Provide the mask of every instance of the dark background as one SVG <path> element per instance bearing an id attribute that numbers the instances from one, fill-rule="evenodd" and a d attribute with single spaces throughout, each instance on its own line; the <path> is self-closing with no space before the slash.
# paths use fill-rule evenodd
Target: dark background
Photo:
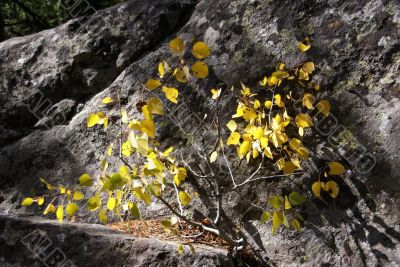
<path id="1" fill-rule="evenodd" d="M 62 2 L 66 7 L 70 1 L 70 5 L 75 1 L 65 0 L 0 0 L 0 42 L 13 37 L 28 35 L 36 32 L 54 27 L 73 18 L 71 16 L 63 7 Z M 97 10 L 103 9 L 116 4 L 123 2 L 127 0 L 86 0 Z"/>

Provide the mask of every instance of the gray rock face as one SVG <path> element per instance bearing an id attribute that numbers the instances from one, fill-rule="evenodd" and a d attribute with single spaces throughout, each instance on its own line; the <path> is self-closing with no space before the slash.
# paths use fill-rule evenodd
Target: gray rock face
<path id="1" fill-rule="evenodd" d="M 177 243 L 153 239 L 137 238 L 102 226 L 96 225 L 65 223 L 61 225 L 53 221 L 32 217 L 21 218 L 0 216 L 0 266 L 69 266 L 147 266 L 232 266 L 233 264 L 224 250 L 201 247 L 196 247 L 194 255 L 190 253 L 188 248 L 181 256 L 177 250 Z"/>
<path id="2" fill-rule="evenodd" d="M 307 219 L 304 231 L 298 234 L 282 230 L 272 237 L 269 225 L 258 225 L 258 212 L 248 212 L 243 227 L 258 248 L 264 252 L 273 264 L 295 266 L 317 266 L 324 264 L 339 266 L 385 265 L 395 266 L 400 264 L 400 142 L 400 36 L 400 4 L 396 1 L 365 0 L 361 1 L 302 1 L 221 0 L 217 1 L 199 1 L 195 6 L 183 1 L 134 1 L 97 13 L 91 23 L 80 27 L 73 21 L 57 28 L 30 36 L 10 40 L 0 44 L 0 187 L 0 212 L 7 214 L 38 212 L 22 208 L 18 205 L 23 195 L 31 195 L 33 187 L 39 187 L 38 177 L 46 177 L 49 182 L 74 183 L 77 177 L 84 172 L 91 173 L 98 169 L 98 163 L 116 130 L 111 128 L 108 133 L 86 129 L 86 118 L 90 113 L 98 111 L 101 98 L 119 92 L 125 108 L 134 114 L 136 103 L 142 100 L 141 84 L 154 74 L 156 64 L 162 59 L 174 61 L 166 47 L 167 41 L 178 34 L 186 40 L 203 39 L 212 47 L 212 56 L 206 60 L 211 68 L 210 83 L 238 87 L 240 80 L 252 87 L 266 72 L 270 73 L 279 62 L 284 62 L 293 67 L 307 60 L 315 61 L 317 69 L 314 79 L 320 83 L 326 97 L 330 100 L 337 125 L 321 131 L 315 142 L 323 145 L 316 148 L 308 165 L 317 167 L 332 158 L 344 161 L 349 170 L 340 183 L 341 193 L 336 201 L 326 203 L 316 200 L 308 201 L 303 211 Z M 305 168 L 308 174 L 296 179 L 296 183 L 269 181 L 247 186 L 245 193 L 251 200 L 266 199 L 269 192 L 280 192 L 284 189 L 302 188 L 307 193 L 316 174 L 309 168 Z M 212 112 L 208 84 L 201 83 L 189 85 L 191 108 L 202 116 L 207 112 Z M 229 195 L 224 201 L 228 214 L 239 218 L 247 209 L 248 204 L 236 195 Z M 182 144 L 186 144 L 168 121 L 159 121 L 164 125 L 159 132 L 161 141 Z M 165 208 L 157 203 L 143 208 L 145 218 L 165 214 Z M 307 36 L 312 37 L 312 48 L 306 54 L 296 51 L 296 43 Z M 351 154 L 357 152 L 373 159 L 368 162 L 376 166 L 369 172 Z M 51 112 L 43 112 L 47 105 L 56 114 L 68 114 L 65 121 L 51 121 Z M 84 214 L 78 220 L 95 222 L 94 216 Z M 111 107 L 107 112 L 113 116 L 119 112 Z M 195 123 L 188 122 L 187 127 L 195 129 Z M 228 111 L 234 102 L 229 102 L 225 106 Z M 352 134 L 344 138 L 343 129 Z M 209 205 L 199 203 L 199 210 Z"/>

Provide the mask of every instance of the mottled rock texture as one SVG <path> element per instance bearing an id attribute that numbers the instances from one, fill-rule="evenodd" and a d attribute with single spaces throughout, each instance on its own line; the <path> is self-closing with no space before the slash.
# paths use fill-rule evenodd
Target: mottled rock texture
<path id="1" fill-rule="evenodd" d="M 245 193 L 251 200 L 266 199 L 268 192 L 278 193 L 296 188 L 309 192 L 310 185 L 316 178 L 314 169 L 330 159 L 343 160 L 349 170 L 340 182 L 341 192 L 337 200 L 326 203 L 310 198 L 303 211 L 306 218 L 305 228 L 300 234 L 281 230 L 275 235 L 270 234 L 270 224 L 258 225 L 259 212 L 247 212 L 243 228 L 272 264 L 298 266 L 318 266 L 323 264 L 335 266 L 395 266 L 400 264 L 400 74 L 400 5 L 398 1 L 361 0 L 341 1 L 301 0 L 297 1 L 237 0 L 201 1 L 197 2 L 157 0 L 153 1 L 134 1 L 99 12 L 87 23 L 81 26 L 75 20 L 57 28 L 26 37 L 12 39 L 0 44 L 0 184 L 0 212 L 4 214 L 38 214 L 39 210 L 21 208 L 19 204 L 23 196 L 35 193 L 32 188 L 39 188 L 38 177 L 46 177 L 49 182 L 75 183 L 77 177 L 84 172 L 94 173 L 115 130 L 106 133 L 87 129 L 85 125 L 88 114 L 99 110 L 99 103 L 103 97 L 120 92 L 123 106 L 134 114 L 136 104 L 142 97 L 141 84 L 154 74 L 156 64 L 162 59 L 173 61 L 173 56 L 168 53 L 167 42 L 178 34 L 185 40 L 202 39 L 212 47 L 212 55 L 206 61 L 211 67 L 210 83 L 238 87 L 241 80 L 251 87 L 264 75 L 271 72 L 279 62 L 286 62 L 289 68 L 308 60 L 315 62 L 317 69 L 314 79 L 320 83 L 325 96 L 332 104 L 332 113 L 340 124 L 352 134 L 351 140 L 336 140 L 337 133 L 327 134 L 321 133 L 316 141 L 308 144 L 315 147 L 304 176 L 293 181 L 266 181 L 245 187 Z M 213 111 L 207 82 L 186 86 L 191 108 L 202 116 Z M 160 138 L 163 142 L 185 146 L 186 142 L 171 123 L 166 119 L 161 121 Z M 239 196 L 231 194 L 224 201 L 228 215 L 234 216 L 233 224 L 249 207 Z M 363 173 L 359 164 L 347 154 L 363 149 L 377 162 L 372 171 Z M 157 203 L 142 208 L 145 217 L 158 216 L 167 212 L 162 205 Z M 296 43 L 307 36 L 312 38 L 312 49 L 302 54 L 297 51 Z M 83 214 L 78 221 L 96 221 L 95 216 Z M 223 103 L 227 111 L 232 109 L 235 101 Z M 189 155 L 190 148 L 183 150 L 189 161 L 196 160 Z M 204 211 L 208 203 L 198 203 L 198 209 Z M 199 125 L 189 121 L 186 126 L 193 129 Z M 109 114 L 116 116 L 118 110 L 110 107 Z M 353 144 L 350 149 L 341 143 Z"/>

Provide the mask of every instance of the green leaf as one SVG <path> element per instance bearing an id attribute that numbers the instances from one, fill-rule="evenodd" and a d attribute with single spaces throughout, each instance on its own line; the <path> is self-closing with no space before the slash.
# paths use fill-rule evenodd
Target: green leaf
<path id="1" fill-rule="evenodd" d="M 271 218 L 271 214 L 269 212 L 265 211 L 263 211 L 263 212 L 260 219 L 260 223 L 262 223 L 262 224 L 266 222 Z"/>
<path id="2" fill-rule="evenodd" d="M 293 206 L 294 204 L 294 206 L 303 204 L 305 201 L 306 200 L 304 196 L 303 196 L 297 192 L 293 192 L 289 194 L 289 201 Z"/>
<path id="3" fill-rule="evenodd" d="M 100 221 L 104 224 L 106 224 L 108 220 L 107 215 L 107 211 L 106 209 L 102 209 L 99 213 L 99 217 Z"/>
<path id="4" fill-rule="evenodd" d="M 178 248 L 178 253 L 181 254 L 183 254 L 184 250 L 183 249 L 183 245 L 180 243 L 178 243 L 178 247 L 177 250 Z"/>
<path id="5" fill-rule="evenodd" d="M 93 179 L 90 175 L 86 174 L 84 174 L 79 177 L 79 185 L 82 186 L 92 186 L 93 184 Z"/>
<path id="6" fill-rule="evenodd" d="M 191 200 L 191 199 L 190 195 L 183 191 L 180 191 L 179 194 L 179 199 L 182 205 L 182 206 L 186 206 L 190 204 Z"/>
<path id="7" fill-rule="evenodd" d="M 87 204 L 87 206 L 90 211 L 94 211 L 98 209 L 101 205 L 101 200 L 99 194 L 96 194 L 98 195 L 89 198 Z"/>
<path id="8" fill-rule="evenodd" d="M 283 200 L 279 195 L 275 195 L 275 196 L 269 198 L 268 201 L 269 205 L 274 208 L 277 209 L 279 209 L 283 207 L 284 200 L 283 202 Z"/>
<path id="9" fill-rule="evenodd" d="M 141 219 L 141 214 L 139 209 L 136 204 L 137 203 L 131 202 L 130 201 L 129 206 L 131 215 L 136 219 Z"/>

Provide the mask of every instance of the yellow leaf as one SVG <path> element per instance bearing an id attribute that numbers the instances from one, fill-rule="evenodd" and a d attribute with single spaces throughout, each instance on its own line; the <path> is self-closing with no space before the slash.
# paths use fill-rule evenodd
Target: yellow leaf
<path id="1" fill-rule="evenodd" d="M 61 194 L 65 194 L 67 190 L 66 190 L 65 186 L 61 186 L 63 185 L 59 186 L 60 192 Z"/>
<path id="2" fill-rule="evenodd" d="M 301 230 L 301 226 L 299 221 L 296 219 L 292 219 L 292 224 L 296 231 L 300 231 Z"/>
<path id="3" fill-rule="evenodd" d="M 330 112 L 330 103 L 326 100 L 321 100 L 317 105 L 318 110 L 326 116 L 328 116 Z"/>
<path id="4" fill-rule="evenodd" d="M 44 211 L 43 214 L 46 215 L 49 213 L 53 213 L 56 212 L 56 209 L 54 205 L 53 204 L 49 204 Z"/>
<path id="5" fill-rule="evenodd" d="M 211 154 L 210 158 L 210 162 L 212 163 L 216 160 L 218 156 L 218 152 L 216 151 L 215 151 Z"/>
<path id="6" fill-rule="evenodd" d="M 172 52 L 181 56 L 184 51 L 184 44 L 183 39 L 182 39 L 178 37 L 169 42 L 169 47 Z"/>
<path id="7" fill-rule="evenodd" d="M 259 100 L 255 100 L 254 103 L 254 109 L 259 109 L 261 105 L 261 104 Z"/>
<path id="8" fill-rule="evenodd" d="M 311 45 L 311 43 L 309 37 L 306 37 L 304 41 L 298 43 L 297 46 L 300 51 L 305 52 L 310 49 Z"/>
<path id="9" fill-rule="evenodd" d="M 220 89 L 211 89 L 212 96 L 212 100 L 213 98 L 214 100 L 218 98 L 220 95 L 222 90 Z"/>
<path id="10" fill-rule="evenodd" d="M 309 74 L 311 74 L 315 69 L 314 63 L 312 62 L 308 62 L 304 63 L 302 68 L 304 71 L 305 72 Z"/>
<path id="11" fill-rule="evenodd" d="M 192 66 L 191 69 L 195 77 L 200 78 L 205 78 L 207 77 L 209 73 L 208 67 L 205 62 L 197 61 L 199 62 L 195 62 Z"/>
<path id="12" fill-rule="evenodd" d="M 45 185 L 47 189 L 51 191 L 55 189 L 56 188 L 42 178 L 40 178 L 40 181 Z"/>
<path id="13" fill-rule="evenodd" d="M 174 183 L 179 186 L 181 184 L 184 182 L 187 176 L 187 170 L 185 168 L 181 167 L 179 168 L 178 169 L 178 173 L 174 175 Z"/>
<path id="14" fill-rule="evenodd" d="M 110 144 L 108 148 L 107 149 L 107 154 L 108 156 L 112 156 L 113 148 L 113 144 Z"/>
<path id="15" fill-rule="evenodd" d="M 130 157 L 132 150 L 132 149 L 131 145 L 129 141 L 127 141 L 123 143 L 121 149 L 121 153 L 126 157 Z"/>
<path id="16" fill-rule="evenodd" d="M 303 107 L 307 107 L 307 109 L 312 109 L 314 108 L 313 105 L 314 100 L 315 102 L 315 97 L 311 94 L 307 93 L 303 95 L 302 105 Z"/>
<path id="17" fill-rule="evenodd" d="M 227 141 L 227 145 L 237 145 L 239 142 L 240 138 L 240 134 L 237 132 L 232 132 Z"/>
<path id="18" fill-rule="evenodd" d="M 261 139 L 264 135 L 264 129 L 261 127 L 254 127 L 253 131 L 252 132 L 253 138 L 256 139 Z"/>
<path id="19" fill-rule="evenodd" d="M 66 207 L 66 212 L 68 216 L 72 217 L 78 210 L 79 209 L 77 204 L 75 203 L 69 203 Z"/>
<path id="20" fill-rule="evenodd" d="M 90 128 L 96 125 L 99 121 L 99 116 L 97 114 L 93 114 L 93 113 L 89 115 L 87 119 L 87 127 Z"/>
<path id="21" fill-rule="evenodd" d="M 328 174 L 331 175 L 341 175 L 345 172 L 345 168 L 344 167 L 341 163 L 335 162 L 328 162 L 329 170 Z"/>
<path id="22" fill-rule="evenodd" d="M 336 198 L 338 195 L 339 191 L 339 187 L 337 183 L 333 181 L 329 181 L 325 184 L 325 188 L 324 190 L 328 192 L 332 198 Z"/>
<path id="23" fill-rule="evenodd" d="M 174 74 L 175 77 L 178 82 L 183 83 L 187 83 L 189 81 L 189 77 L 186 75 L 185 71 L 181 68 L 180 68 L 175 69 Z"/>
<path id="24" fill-rule="evenodd" d="M 57 209 L 56 214 L 57 219 L 61 222 L 63 221 L 64 213 L 64 208 L 61 204 Z"/>
<path id="25" fill-rule="evenodd" d="M 86 174 L 84 174 L 79 177 L 79 182 L 80 186 L 92 186 L 93 184 L 93 179 L 90 175 Z"/>
<path id="26" fill-rule="evenodd" d="M 319 182 L 314 182 L 311 189 L 312 189 L 313 194 L 317 197 L 320 197 L 321 189 L 321 182 L 317 181 Z"/>
<path id="27" fill-rule="evenodd" d="M 285 196 L 285 200 L 284 207 L 285 210 L 291 209 L 292 207 L 289 201 L 287 196 Z"/>
<path id="28" fill-rule="evenodd" d="M 264 76 L 263 80 L 258 83 L 262 86 L 265 86 L 267 84 L 268 80 L 268 78 Z"/>
<path id="29" fill-rule="evenodd" d="M 189 205 L 191 201 L 191 199 L 190 195 L 185 192 L 181 191 L 179 193 L 179 199 L 182 205 L 185 206 Z"/>
<path id="30" fill-rule="evenodd" d="M 272 207 L 276 209 L 278 209 L 282 208 L 282 207 L 284 203 L 283 199 L 278 195 L 274 195 L 276 196 L 273 196 L 269 198 L 268 199 L 268 204 Z"/>
<path id="31" fill-rule="evenodd" d="M 109 104 L 113 102 L 113 99 L 110 97 L 105 97 L 102 101 L 103 104 Z"/>
<path id="32" fill-rule="evenodd" d="M 183 251 L 183 246 L 179 241 L 177 249 L 179 254 L 183 254 L 184 250 Z"/>
<path id="33" fill-rule="evenodd" d="M 300 148 L 302 144 L 300 140 L 296 138 L 292 138 L 289 142 L 289 144 L 290 148 L 294 151 L 296 151 Z"/>
<path id="34" fill-rule="evenodd" d="M 82 192 L 78 191 L 74 191 L 73 198 L 74 200 L 78 200 L 78 201 L 83 199 L 84 198 L 84 194 Z"/>
<path id="35" fill-rule="evenodd" d="M 122 123 L 126 124 L 129 123 L 129 120 L 127 112 L 124 108 L 121 112 L 121 119 Z"/>
<path id="36" fill-rule="evenodd" d="M 107 224 L 108 219 L 107 216 L 107 211 L 106 209 L 102 209 L 99 213 L 99 217 L 100 221 L 104 224 Z"/>
<path id="37" fill-rule="evenodd" d="M 307 127 L 311 127 L 313 124 L 311 117 L 307 114 L 298 114 L 295 118 L 295 122 L 298 127 L 307 128 Z"/>
<path id="38" fill-rule="evenodd" d="M 262 223 L 262 224 L 266 222 L 270 219 L 271 215 L 269 212 L 265 211 L 263 211 L 263 212 L 260 219 L 260 223 Z"/>
<path id="39" fill-rule="evenodd" d="M 198 59 L 202 59 L 208 57 L 210 52 L 209 47 L 203 42 L 199 41 L 194 44 L 192 51 L 193 56 L 197 58 Z"/>
<path id="40" fill-rule="evenodd" d="M 158 80 L 153 79 L 149 79 L 146 84 L 146 86 L 149 90 L 153 90 L 159 87 L 159 85 L 160 87 L 162 83 Z M 160 64 L 162 64 L 161 62 Z"/>
<path id="41" fill-rule="evenodd" d="M 167 99 L 176 104 L 178 103 L 177 98 L 179 93 L 177 89 L 176 88 L 163 86 L 162 89 Z"/>
<path id="42" fill-rule="evenodd" d="M 163 61 L 158 64 L 158 69 L 159 77 L 162 79 L 165 75 L 166 71 L 164 66 L 165 66 L 164 62 Z M 152 89 L 148 88 L 151 90 L 154 90 Z M 157 85 L 156 89 L 158 87 Z M 153 81 L 152 83 L 154 83 Z M 160 84 L 161 86 L 161 83 Z"/>
<path id="43" fill-rule="evenodd" d="M 238 154 L 240 159 L 242 159 L 247 153 L 248 152 L 249 152 L 252 146 L 250 142 L 246 140 L 240 145 L 240 146 L 238 150 Z"/>
<path id="44" fill-rule="evenodd" d="M 243 119 L 246 119 L 244 120 L 249 121 L 256 118 L 257 117 L 257 113 L 256 112 L 253 108 L 245 107 L 243 110 Z"/>
<path id="45" fill-rule="evenodd" d="M 276 94 L 274 97 L 274 102 L 277 106 L 282 108 L 283 107 L 285 106 L 285 103 L 283 102 L 280 94 Z"/>
<path id="46" fill-rule="evenodd" d="M 99 194 L 96 195 L 91 197 L 90 197 L 87 202 L 87 206 L 90 211 L 94 211 L 98 209 L 101 205 L 101 200 Z"/>
<path id="47" fill-rule="evenodd" d="M 264 104 L 267 109 L 270 109 L 272 105 L 272 101 L 268 100 L 267 101 L 266 100 Z"/>
<path id="48" fill-rule="evenodd" d="M 273 213 L 272 220 L 272 234 L 274 234 L 276 229 L 282 224 L 284 220 L 283 216 L 283 212 L 274 211 Z"/>
<path id="49" fill-rule="evenodd" d="M 141 123 L 142 126 L 141 131 L 147 134 L 149 137 L 154 138 L 155 138 L 155 125 L 153 121 L 151 120 L 145 119 L 147 120 L 143 120 Z"/>
<path id="50" fill-rule="evenodd" d="M 298 153 L 299 157 L 303 159 L 307 159 L 309 154 L 309 152 L 305 147 L 301 147 L 297 150 L 295 151 Z"/>
<path id="51" fill-rule="evenodd" d="M 272 155 L 270 147 L 266 147 L 264 150 L 264 155 L 271 159 L 273 159 L 273 155 Z"/>
<path id="52" fill-rule="evenodd" d="M 299 135 L 302 137 L 303 137 L 304 133 L 304 128 L 303 127 L 299 127 L 298 130 Z"/>
<path id="53" fill-rule="evenodd" d="M 230 120 L 226 125 L 231 132 L 233 132 L 237 129 L 237 125 L 235 121 L 234 120 Z"/>
<path id="54" fill-rule="evenodd" d="M 112 211 L 116 207 L 117 201 L 115 198 L 111 197 L 110 197 L 107 202 L 107 208 Z"/>
<path id="55" fill-rule="evenodd" d="M 23 200 L 21 204 L 23 206 L 28 206 L 32 205 L 33 201 L 34 202 L 33 198 L 27 198 L 23 199 Z"/>

